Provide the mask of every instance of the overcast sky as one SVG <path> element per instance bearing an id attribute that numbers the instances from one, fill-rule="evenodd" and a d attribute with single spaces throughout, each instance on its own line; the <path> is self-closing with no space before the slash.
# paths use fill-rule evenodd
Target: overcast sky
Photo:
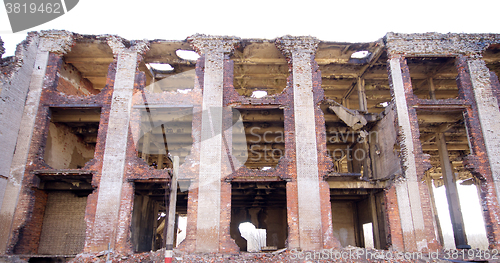
<path id="1" fill-rule="evenodd" d="M 25 38 L 27 32 L 51 29 L 64 29 L 81 34 L 115 34 L 128 39 L 158 39 L 181 40 L 192 34 L 199 33 L 218 35 L 232 35 L 244 38 L 262 38 L 271 39 L 288 34 L 293 35 L 310 35 L 323 40 L 345 42 L 365 42 L 374 41 L 382 37 L 388 32 L 401 32 L 416 33 L 420 32 L 461 33 L 500 33 L 500 26 L 498 15 L 500 4 L 499 0 L 451 1 L 429 0 L 414 1 L 394 0 L 374 1 L 296 1 L 292 0 L 282 1 L 263 0 L 241 1 L 234 0 L 230 1 L 202 0 L 184 1 L 159 1 L 145 0 L 137 1 L 123 0 L 119 1 L 105 0 L 80 0 L 77 6 L 66 14 L 42 25 L 14 34 L 13 35 L 4 5 L 0 6 L 0 36 L 4 39 L 7 55 L 12 55 L 15 49 L 15 45 Z"/>

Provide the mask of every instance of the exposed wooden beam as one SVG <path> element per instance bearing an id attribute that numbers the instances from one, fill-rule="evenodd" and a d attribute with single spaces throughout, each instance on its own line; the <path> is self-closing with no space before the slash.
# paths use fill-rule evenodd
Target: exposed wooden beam
<path id="1" fill-rule="evenodd" d="M 84 64 L 82 63 L 89 64 L 108 64 L 113 62 L 115 58 L 111 57 L 65 57 L 65 61 L 66 63 L 77 64 Z"/>
<path id="2" fill-rule="evenodd" d="M 343 101 L 347 100 L 356 86 L 358 81 L 364 77 L 364 75 L 368 69 L 374 65 L 374 64 L 380 57 L 383 53 L 383 43 L 379 43 L 379 45 L 372 55 L 369 62 L 360 69 L 357 75 L 357 80 L 351 84 L 351 86 L 344 94 L 342 100 Z"/>

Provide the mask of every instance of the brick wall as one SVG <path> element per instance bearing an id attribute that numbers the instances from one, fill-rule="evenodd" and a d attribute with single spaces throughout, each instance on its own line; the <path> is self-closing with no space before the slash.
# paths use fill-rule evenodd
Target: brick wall
<path id="1" fill-rule="evenodd" d="M 467 57 L 462 56 L 457 59 L 456 64 L 458 72 L 457 83 L 459 90 L 459 96 L 469 102 L 470 106 L 465 109 L 464 114 L 465 124 L 468 132 L 471 154 L 465 158 L 464 163 L 465 167 L 475 176 L 480 179 L 481 202 L 487 233 L 488 240 L 490 244 L 490 249 L 496 248 L 500 248 L 500 224 L 499 220 L 500 216 L 499 206 L 488 158 L 484 142 L 484 138 L 479 120 L 479 115 L 474 96 L 469 70 L 467 66 Z"/>

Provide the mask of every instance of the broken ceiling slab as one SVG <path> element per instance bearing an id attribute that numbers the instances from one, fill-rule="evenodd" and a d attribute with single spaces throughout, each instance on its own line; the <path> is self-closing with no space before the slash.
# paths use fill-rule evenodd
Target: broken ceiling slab
<path id="1" fill-rule="evenodd" d="M 354 130 L 358 130 L 365 126 L 367 124 L 367 120 L 366 119 L 362 114 L 355 110 L 351 110 L 332 100 L 328 100 L 327 103 L 331 104 L 328 108 L 332 111 L 346 124 Z"/>

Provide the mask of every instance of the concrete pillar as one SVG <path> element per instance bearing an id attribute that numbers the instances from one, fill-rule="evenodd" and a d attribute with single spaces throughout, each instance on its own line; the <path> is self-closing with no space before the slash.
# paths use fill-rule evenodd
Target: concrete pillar
<path id="1" fill-rule="evenodd" d="M 196 50 L 204 56 L 205 60 L 204 83 L 203 91 L 202 108 L 201 140 L 200 147 L 200 161 L 198 181 L 198 195 L 196 237 L 196 246 L 195 250 L 198 252 L 219 252 L 219 244 L 223 237 L 220 236 L 221 224 L 220 220 L 221 210 L 221 180 L 223 177 L 222 171 L 224 168 L 222 152 L 226 152 L 224 146 L 222 134 L 223 122 L 223 93 L 224 63 L 225 55 L 231 52 L 238 40 L 230 37 L 220 37 L 200 35 L 191 36 L 192 43 Z"/>
<path id="2" fill-rule="evenodd" d="M 403 236 L 403 242 L 406 251 L 421 251 L 429 246 L 425 234 L 424 220 L 420 196 L 419 184 L 415 159 L 415 149 L 413 140 L 412 127 L 410 123 L 410 119 L 403 80 L 399 57 L 392 57 L 389 62 L 393 95 L 396 107 L 398 123 L 401 140 L 401 154 L 403 161 L 403 176 L 395 181 L 396 192 Z"/>
<path id="3" fill-rule="evenodd" d="M 460 96 L 463 96 L 464 100 L 470 103 L 470 107 L 467 107 L 464 111 L 464 118 L 470 150 L 470 154 L 464 158 L 464 162 L 470 171 L 481 180 L 477 180 L 480 191 L 481 202 L 490 248 L 500 248 L 500 239 L 498 233 L 500 233 L 499 215 L 500 211 L 498 207 L 498 194 L 497 185 L 493 176 L 493 167 L 491 166 L 486 145 L 488 136 L 484 134 L 492 131 L 485 130 L 481 123 L 482 118 L 488 118 L 486 112 L 482 110 L 482 117 L 479 114 L 479 104 L 476 100 L 474 87 L 468 61 L 472 58 L 461 56 L 457 58 L 456 63 L 458 74 L 457 82 Z"/>
<path id="4" fill-rule="evenodd" d="M 41 31 L 39 40 L 35 36 L 30 46 L 30 51 L 36 54 L 34 58 L 29 56 L 26 59 L 26 63 L 34 63 L 33 69 L 25 69 L 28 74 L 32 77 L 21 76 L 27 80 L 20 80 L 19 85 L 29 85 L 28 92 L 25 103 L 23 98 L 17 98 L 23 100 L 24 110 L 20 118 L 19 133 L 16 138 L 22 138 L 15 143 L 15 151 L 10 162 L 8 155 L 7 162 L 1 164 L 3 170 L 10 170 L 7 176 L 7 182 L 3 181 L 5 192 L 0 211 L 0 253 L 5 253 L 10 241 L 14 213 L 16 208 L 25 172 L 28 155 L 30 148 L 32 136 L 42 91 L 44 83 L 44 79 L 50 52 L 63 54 L 70 50 L 70 48 L 73 43 L 73 35 L 66 31 Z M 2 147 L 12 148 L 11 142 L 4 144 L 0 141 Z M 9 112 L 9 115 L 17 116 L 17 112 Z M 2 127 L 0 131 L 3 132 L 5 125 L 1 125 Z M 36 50 L 36 44 L 38 44 L 38 49 Z"/>
<path id="5" fill-rule="evenodd" d="M 114 246 L 117 222 L 119 221 L 119 213 L 127 144 L 133 91 L 138 58 L 138 54 L 145 52 L 148 45 L 144 42 L 140 42 L 128 48 L 124 46 L 121 40 L 115 37 L 110 37 L 108 43 L 117 59 L 117 65 L 112 100 L 109 117 L 103 160 L 103 165 L 101 173 L 96 211 L 93 229 L 92 237 L 89 248 L 92 251 L 100 251 L 107 250 L 109 243 L 113 249 Z"/>
<path id="6" fill-rule="evenodd" d="M 323 248 L 322 214 L 320 202 L 320 191 L 319 189 L 320 181 L 318 169 L 318 156 L 316 136 L 315 105 L 314 100 L 312 76 L 312 61 L 319 42 L 317 39 L 310 37 L 291 37 L 287 36 L 277 40 L 278 46 L 282 51 L 290 60 L 292 64 L 293 76 L 293 98 L 295 133 L 296 158 L 295 162 L 297 174 L 296 173 L 298 209 L 299 245 L 301 250 L 319 250 Z"/>
<path id="7" fill-rule="evenodd" d="M 499 104 L 497 98 L 493 92 L 491 84 L 489 71 L 484 61 L 480 59 L 469 59 L 467 63 L 469 70 L 470 76 L 479 117 L 479 120 L 484 138 L 484 142 L 487 153 L 490 166 L 495 187 L 497 193 L 498 203 L 500 203 L 500 121 L 499 123 L 500 117 Z"/>
<path id="8" fill-rule="evenodd" d="M 457 249 L 470 249 L 467 240 L 459 198 L 456 182 L 456 179 L 453 170 L 452 165 L 449 158 L 449 154 L 447 149 L 445 137 L 444 133 L 436 133 L 436 143 L 438 147 L 439 156 L 440 158 L 441 170 L 443 177 L 446 190 L 446 195 L 448 202 L 449 212 L 454 234 L 455 244 Z"/>
<path id="9" fill-rule="evenodd" d="M 10 177 L 10 170 L 16 146 L 17 139 L 29 86 L 30 84 L 30 77 L 33 71 L 39 43 L 39 36 L 35 34 L 31 34 L 27 40 L 29 44 L 22 47 L 17 55 L 21 63 L 10 76 L 3 76 L 5 81 L 0 82 L 0 114 L 1 118 L 0 129 L 0 144 L 3 150 L 0 153 L 0 207 L 2 206 L 2 202 L 9 177 Z M 4 51 L 2 47 L 3 43 L 0 38 L 0 59 Z"/>

